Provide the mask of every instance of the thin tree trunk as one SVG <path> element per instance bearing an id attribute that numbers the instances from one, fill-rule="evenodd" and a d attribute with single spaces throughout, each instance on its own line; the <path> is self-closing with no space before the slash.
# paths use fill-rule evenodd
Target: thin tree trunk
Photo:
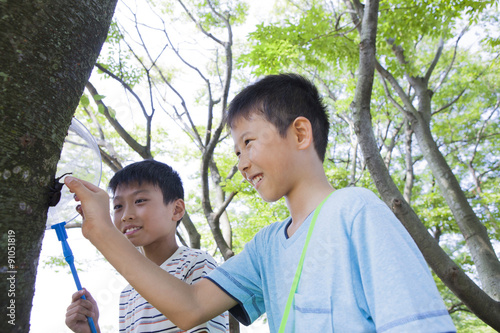
<path id="1" fill-rule="evenodd" d="M 448 204 L 463 235 L 469 249 L 478 273 L 478 276 L 481 282 L 483 290 L 495 300 L 500 300 L 500 262 L 496 255 L 488 235 L 486 228 L 479 220 L 469 203 L 455 176 L 438 148 L 433 138 L 429 127 L 424 119 L 420 118 L 413 126 L 420 148 L 440 188 L 442 194 Z"/>
<path id="2" fill-rule="evenodd" d="M 186 212 L 182 219 L 182 222 L 188 233 L 190 243 L 190 247 L 193 248 L 199 249 L 201 246 L 201 236 L 194 225 L 188 213 Z"/>
<path id="3" fill-rule="evenodd" d="M 216 198 L 215 202 L 218 207 L 222 206 L 226 198 L 225 192 L 224 191 L 220 184 L 222 180 L 221 176 L 215 161 L 212 160 L 211 167 L 210 165 L 211 177 L 213 182 L 215 186 Z M 225 210 L 220 218 L 220 226 L 223 237 L 226 242 L 228 247 L 232 249 L 232 230 L 228 216 L 227 212 Z"/>
<path id="4" fill-rule="evenodd" d="M 404 122 L 405 130 L 405 150 L 406 156 L 405 154 L 406 175 L 404 191 L 404 198 L 411 207 L 411 202 L 412 192 L 414 181 L 413 163 L 412 156 L 412 139 L 413 131 L 410 122 L 406 118 Z"/>
<path id="5" fill-rule="evenodd" d="M 477 199 L 481 199 L 482 197 L 482 193 L 481 184 L 480 180 L 472 163 L 472 161 L 469 161 L 468 164 L 469 173 L 470 173 L 472 179 L 474 180 L 475 188 Z M 482 204 L 482 207 L 490 223 L 490 224 L 497 233 L 500 232 L 500 226 L 497 219 L 494 217 L 487 204 Z"/>

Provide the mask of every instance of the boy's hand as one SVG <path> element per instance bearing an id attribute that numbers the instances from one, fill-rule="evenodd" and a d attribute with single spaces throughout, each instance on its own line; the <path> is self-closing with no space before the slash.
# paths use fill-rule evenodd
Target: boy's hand
<path id="1" fill-rule="evenodd" d="M 75 208 L 83 218 L 82 233 L 86 239 L 91 239 L 94 232 L 100 233 L 98 231 L 104 227 L 114 227 L 111 222 L 109 204 L 109 195 L 103 190 L 89 182 L 81 180 L 71 176 L 67 176 L 64 181 L 70 192 L 75 194 L 75 200 L 82 203 Z"/>
<path id="2" fill-rule="evenodd" d="M 83 290 L 78 291 L 72 295 L 72 302 L 67 309 L 66 315 L 66 319 L 65 323 L 73 332 L 80 333 L 91 333 L 90 327 L 88 322 L 87 317 L 92 317 L 98 333 L 100 330 L 98 324 L 99 311 L 96 302 L 91 295 L 86 289 L 81 289 Z M 81 299 L 82 295 L 85 295 L 86 299 Z"/>

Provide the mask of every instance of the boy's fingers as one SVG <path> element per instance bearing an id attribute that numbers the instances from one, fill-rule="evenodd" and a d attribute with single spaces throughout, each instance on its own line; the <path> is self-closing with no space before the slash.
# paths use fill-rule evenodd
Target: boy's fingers
<path id="1" fill-rule="evenodd" d="M 77 199 L 81 201 L 81 206 L 76 208 L 77 212 L 83 217 L 82 233 L 85 238 L 92 239 L 93 231 L 97 230 L 97 232 L 101 231 L 98 225 L 106 225 L 110 222 L 109 205 L 109 196 L 107 192 L 89 182 L 81 180 L 75 177 L 67 176 L 64 180 L 71 193 L 75 194 Z M 109 223 L 113 228 L 112 223 Z M 105 221 L 103 223 L 99 221 Z"/>
<path id="2" fill-rule="evenodd" d="M 78 213 L 79 214 L 83 217 L 81 218 L 85 218 L 81 205 L 77 205 L 76 208 L 76 210 Z"/>
<path id="3" fill-rule="evenodd" d="M 84 288 L 82 288 L 82 289 L 76 292 L 72 295 L 72 301 L 74 302 L 81 298 L 83 296 L 85 296 L 87 300 L 95 301 L 89 291 Z"/>
<path id="4" fill-rule="evenodd" d="M 72 300 L 71 304 L 67 307 L 67 317 L 73 316 L 76 314 L 82 314 L 88 317 L 96 317 L 97 306 L 94 300 L 89 292 L 85 290 L 82 290 L 77 292 L 72 295 Z M 85 295 L 86 299 L 80 298 Z"/>
<path id="5" fill-rule="evenodd" d="M 86 299 L 92 303 L 96 303 L 96 302 L 90 293 L 91 292 L 89 292 L 85 289 L 83 289 L 85 297 L 86 297 Z"/>
<path id="6" fill-rule="evenodd" d="M 95 313 L 82 306 L 77 307 L 69 308 L 68 309 L 66 313 L 66 325 L 76 332 L 77 331 L 73 329 L 77 327 L 71 327 L 74 325 L 78 323 L 79 322 L 87 322 L 87 317 L 91 317 L 93 318 L 95 317 Z M 88 328 L 88 323 L 87 326 Z"/>
<path id="7" fill-rule="evenodd" d="M 84 289 L 83 289 L 81 290 L 80 290 L 76 292 L 72 295 L 72 302 L 74 302 L 79 299 L 80 299 L 83 294 L 84 296 Z"/>
<path id="8" fill-rule="evenodd" d="M 78 299 L 78 300 L 72 303 L 68 306 L 67 311 L 68 314 L 75 313 L 83 313 L 87 316 L 91 316 L 88 314 L 94 314 L 93 309 L 93 304 L 87 300 L 82 299 Z"/>
<path id="9" fill-rule="evenodd" d="M 90 192 L 97 192 L 101 190 L 100 188 L 89 182 L 71 176 L 67 176 L 64 180 L 65 184 L 70 190 L 70 192 L 74 193 L 80 198 L 84 197 L 84 194 Z"/>

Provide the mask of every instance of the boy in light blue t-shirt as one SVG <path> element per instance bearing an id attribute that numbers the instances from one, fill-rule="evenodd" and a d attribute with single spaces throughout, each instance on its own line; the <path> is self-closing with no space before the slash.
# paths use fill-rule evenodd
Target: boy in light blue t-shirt
<path id="1" fill-rule="evenodd" d="M 295 74 L 270 75 L 246 88 L 236 96 L 227 110 L 226 121 L 232 135 L 240 172 L 255 188 L 264 201 L 272 202 L 284 197 L 291 216 L 283 222 L 275 223 L 261 230 L 242 252 L 229 260 L 194 286 L 180 284 L 134 254 L 127 244 L 120 241 L 110 226 L 102 204 L 105 193 L 90 184 L 67 177 L 66 184 L 81 199 L 84 215 L 83 232 L 119 272 L 151 303 L 181 328 L 187 329 L 228 309 L 244 324 L 250 324 L 263 313 L 268 313 L 270 332 L 456 332 L 423 258 L 412 239 L 386 205 L 371 192 L 361 188 L 351 188 L 334 191 L 327 179 L 323 167 L 329 128 L 327 113 L 316 88 L 311 82 Z M 309 244 L 302 265 L 302 272 L 297 284 L 293 283 L 305 244 Z M 136 272 L 127 271 L 127 266 L 138 267 Z"/>

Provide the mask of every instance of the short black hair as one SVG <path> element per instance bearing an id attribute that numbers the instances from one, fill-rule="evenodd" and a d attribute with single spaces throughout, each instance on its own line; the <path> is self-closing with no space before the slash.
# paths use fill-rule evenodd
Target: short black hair
<path id="1" fill-rule="evenodd" d="M 243 89 L 230 103 L 225 114 L 225 125 L 230 128 L 234 125 L 234 121 L 240 117 L 249 118 L 252 112 L 260 111 L 266 119 L 276 127 L 282 137 L 285 137 L 289 127 L 297 117 L 302 116 L 308 119 L 311 124 L 315 149 L 321 161 L 324 161 L 328 139 L 329 125 L 328 113 L 316 87 L 311 81 L 297 74 L 287 73 L 288 74 L 269 75 Z"/>
<path id="2" fill-rule="evenodd" d="M 108 185 L 108 188 L 114 195 L 118 186 L 135 184 L 140 185 L 144 183 L 148 183 L 159 188 L 163 195 L 163 202 L 167 205 L 178 199 L 184 199 L 184 189 L 179 174 L 171 167 L 164 163 L 153 160 L 144 160 L 142 161 L 133 163 L 118 171 L 111 179 Z"/>

